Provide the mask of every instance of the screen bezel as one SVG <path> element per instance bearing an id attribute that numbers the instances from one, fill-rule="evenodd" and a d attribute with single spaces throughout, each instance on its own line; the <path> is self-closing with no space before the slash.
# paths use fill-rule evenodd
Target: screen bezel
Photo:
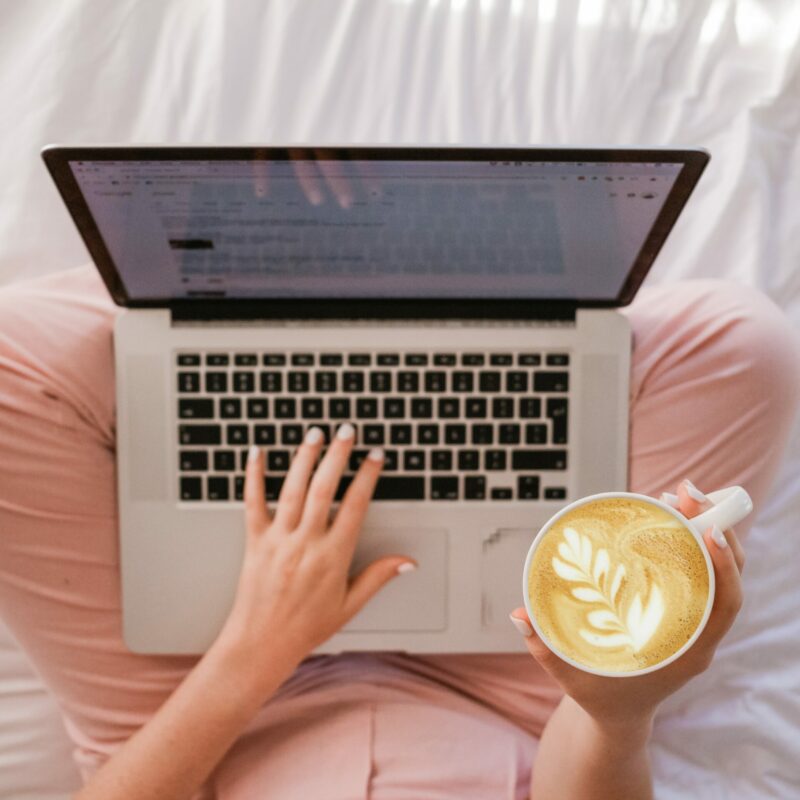
<path id="1" fill-rule="evenodd" d="M 183 146 L 70 146 L 50 145 L 42 150 L 42 157 L 79 232 L 115 303 L 128 308 L 170 308 L 177 318 L 360 318 L 382 319 L 403 318 L 540 319 L 574 316 L 576 307 L 613 308 L 630 304 L 696 185 L 711 156 L 704 149 L 642 148 L 542 148 L 355 146 Z M 485 161 L 680 163 L 682 167 L 617 296 L 606 300 L 591 298 L 516 299 L 502 298 L 316 298 L 291 299 L 279 298 L 176 298 L 138 299 L 129 296 L 71 169 L 69 161 L 204 160 L 306 160 L 319 157 L 347 160 Z"/>

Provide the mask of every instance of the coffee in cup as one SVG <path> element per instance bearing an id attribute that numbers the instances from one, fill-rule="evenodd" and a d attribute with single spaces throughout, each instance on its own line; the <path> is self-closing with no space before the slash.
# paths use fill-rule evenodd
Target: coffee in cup
<path id="1" fill-rule="evenodd" d="M 524 581 L 526 607 L 539 636 L 558 655 L 582 669 L 604 675 L 623 676 L 651 671 L 675 659 L 691 645 L 704 626 L 713 603 L 714 569 L 702 538 L 702 530 L 673 508 L 646 496 L 629 493 L 608 493 L 578 500 L 554 516 L 541 530 L 529 552 Z"/>

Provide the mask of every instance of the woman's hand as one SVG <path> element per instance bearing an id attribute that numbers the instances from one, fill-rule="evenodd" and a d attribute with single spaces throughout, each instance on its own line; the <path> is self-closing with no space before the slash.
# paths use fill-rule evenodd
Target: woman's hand
<path id="1" fill-rule="evenodd" d="M 696 641 L 682 656 L 663 668 L 647 674 L 623 679 L 598 676 L 579 670 L 557 656 L 533 632 L 525 608 L 516 608 L 511 615 L 517 626 L 526 636 L 526 643 L 532 655 L 574 701 L 580 705 L 600 726 L 627 726 L 650 722 L 659 704 L 692 678 L 708 668 L 719 643 L 733 623 L 742 604 L 742 591 L 740 575 L 744 565 L 744 553 L 732 529 L 712 536 L 712 528 L 703 533 L 714 566 L 716 582 L 714 603 L 706 626 Z M 668 501 L 690 519 L 711 505 L 691 483 L 684 481 L 679 485 L 677 496 L 666 497 Z"/>
<path id="2" fill-rule="evenodd" d="M 314 471 L 324 438 L 319 428 L 310 429 L 294 457 L 282 487 L 274 515 L 267 507 L 264 494 L 264 455 L 256 448 L 251 449 L 245 479 L 246 539 L 244 559 L 234 606 L 215 646 L 234 649 L 239 655 L 243 670 L 251 668 L 256 677 L 268 662 L 273 668 L 276 660 L 284 664 L 287 676 L 303 658 L 342 627 L 391 577 L 416 565 L 405 555 L 386 556 L 373 562 L 350 582 L 348 573 L 362 523 L 383 464 L 382 450 L 372 449 L 348 487 L 334 520 L 329 524 L 330 509 L 354 441 L 354 427 L 346 423 L 340 427 L 323 459 Z"/>

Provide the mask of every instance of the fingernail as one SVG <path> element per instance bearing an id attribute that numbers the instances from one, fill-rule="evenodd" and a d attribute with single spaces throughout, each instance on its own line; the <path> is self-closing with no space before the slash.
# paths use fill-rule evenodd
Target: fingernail
<path id="1" fill-rule="evenodd" d="M 248 455 L 248 462 L 254 462 L 258 460 L 260 454 L 260 450 L 257 445 L 253 445 L 249 448 Z"/>
<path id="2" fill-rule="evenodd" d="M 401 574 L 413 571 L 417 568 L 415 564 L 411 562 L 404 562 L 398 566 L 396 571 Z"/>
<path id="3" fill-rule="evenodd" d="M 348 440 L 354 437 L 355 430 L 353 426 L 349 423 L 343 423 L 339 428 L 336 434 L 336 438 L 343 440 Z"/>
<path id="4" fill-rule="evenodd" d="M 509 618 L 521 635 L 527 638 L 533 635 L 533 630 L 529 623 L 510 614 Z"/>
<path id="5" fill-rule="evenodd" d="M 379 447 L 375 447 L 370 450 L 367 457 L 372 460 L 377 461 L 382 461 L 384 458 L 384 452 L 383 448 Z"/>
<path id="6" fill-rule="evenodd" d="M 665 492 L 660 495 L 660 501 L 665 503 L 677 509 L 679 508 L 679 497 L 675 494 Z"/>
<path id="7" fill-rule="evenodd" d="M 721 529 L 716 525 L 712 525 L 711 536 L 712 539 L 719 549 L 725 549 L 728 545 L 727 541 Z"/>
<path id="8" fill-rule="evenodd" d="M 697 489 L 691 481 L 685 478 L 684 482 L 687 492 L 692 499 L 699 503 L 706 502 L 708 498 L 698 489 Z"/>
<path id="9" fill-rule="evenodd" d="M 309 429 L 306 434 L 305 439 L 305 443 L 312 445 L 317 443 L 322 440 L 323 436 L 322 430 L 318 427 L 314 426 Z"/>

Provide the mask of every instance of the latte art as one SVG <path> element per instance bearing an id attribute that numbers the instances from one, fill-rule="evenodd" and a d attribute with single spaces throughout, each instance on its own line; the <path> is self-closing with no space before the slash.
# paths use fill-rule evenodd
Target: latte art
<path id="1" fill-rule="evenodd" d="M 547 531 L 533 555 L 528 586 L 534 617 L 551 644 L 572 659 L 596 669 L 625 672 L 651 666 L 671 656 L 689 640 L 702 619 L 709 594 L 708 576 L 704 556 L 693 534 L 677 518 L 657 506 L 636 499 L 612 498 L 586 503 L 565 514 Z"/>

